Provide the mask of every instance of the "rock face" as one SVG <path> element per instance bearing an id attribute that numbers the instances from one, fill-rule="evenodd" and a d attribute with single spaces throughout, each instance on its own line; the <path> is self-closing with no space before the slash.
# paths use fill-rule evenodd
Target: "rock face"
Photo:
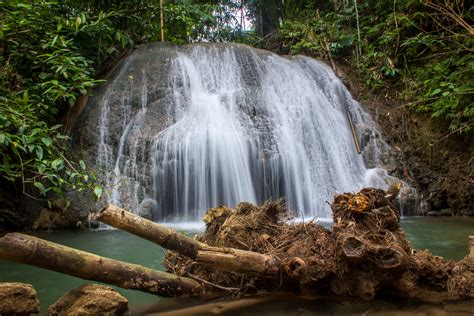
<path id="1" fill-rule="evenodd" d="M 138 47 L 120 63 L 107 82 L 96 89 L 88 99 L 87 104 L 75 120 L 72 130 L 73 148 L 77 157 L 81 157 L 97 170 L 99 178 L 105 183 L 103 199 L 154 220 L 198 220 L 206 209 L 220 205 L 236 205 L 241 201 L 263 203 L 266 199 L 284 197 L 290 209 L 312 216 L 330 217 L 330 211 L 325 201 L 331 199 L 334 192 L 349 191 L 368 186 L 386 188 L 392 183 L 386 172 L 373 172 L 368 176 L 369 168 L 382 168 L 390 171 L 395 164 L 395 155 L 377 131 L 370 117 L 353 98 L 327 65 L 303 56 L 283 58 L 266 51 L 236 44 L 196 44 L 183 46 L 155 43 Z"/>
<path id="2" fill-rule="evenodd" d="M 49 307 L 48 312 L 48 316 L 73 315 L 129 315 L 128 304 L 128 300 L 111 288 L 107 286 L 94 284 L 86 284 L 78 288 L 67 293 L 63 296 L 54 304 Z"/>
<path id="3" fill-rule="evenodd" d="M 168 88 L 166 75 L 169 71 L 171 60 L 176 57 L 176 49 L 175 45 L 159 43 L 138 46 L 129 57 L 121 61 L 116 70 L 111 75 L 107 83 L 97 88 L 88 99 L 87 105 L 76 120 L 72 131 L 73 147 L 76 156 L 81 158 L 91 166 L 95 166 L 99 178 L 110 184 L 111 190 L 107 187 L 103 196 L 110 195 L 109 201 L 119 205 L 117 199 L 123 199 L 129 201 L 128 207 L 135 210 L 139 209 L 147 218 L 151 216 L 150 204 L 140 205 L 147 197 L 152 196 L 152 179 L 148 171 L 152 168 L 152 160 L 149 153 L 156 133 L 166 128 L 169 115 L 167 111 L 167 104 L 171 102 L 167 97 Z M 120 171 L 116 176 L 122 180 L 114 180 L 117 172 L 115 166 L 121 141 L 125 157 L 118 164 Z M 88 196 L 79 196 L 75 199 L 78 204 L 89 204 Z M 105 202 L 103 198 L 98 204 Z M 146 105 L 146 110 L 140 111 Z M 127 171 L 123 170 L 125 164 Z M 113 166 L 108 168 L 103 166 Z"/>
<path id="4" fill-rule="evenodd" d="M 24 209 L 20 205 L 17 200 L 17 198 L 12 190 L 7 190 L 3 188 L 0 182 L 0 231 L 5 230 L 16 230 L 25 226 L 29 216 L 25 214 Z"/>
<path id="5" fill-rule="evenodd" d="M 39 313 L 40 309 L 40 303 L 37 297 L 37 294 L 33 287 L 29 284 L 17 283 L 0 283 L 0 315 L 26 315 L 35 314 Z"/>
<path id="6" fill-rule="evenodd" d="M 94 224 L 89 222 L 89 215 L 91 211 L 95 211 L 101 208 L 103 205 L 95 202 L 95 198 L 91 192 L 81 192 L 81 193 L 72 191 L 65 194 L 65 199 L 57 199 L 51 201 L 51 208 L 43 207 L 31 226 L 31 229 L 35 231 L 53 230 L 64 229 L 78 229 L 97 228 L 90 225 Z"/>

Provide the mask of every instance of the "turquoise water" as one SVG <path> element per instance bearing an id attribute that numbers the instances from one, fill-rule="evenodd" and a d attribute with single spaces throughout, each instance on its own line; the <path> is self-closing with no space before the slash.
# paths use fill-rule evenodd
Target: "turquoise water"
<path id="1" fill-rule="evenodd" d="M 468 236 L 474 235 L 474 217 L 412 217 L 402 219 L 401 225 L 405 232 L 407 239 L 411 241 L 414 248 L 431 250 L 433 254 L 441 256 L 447 259 L 458 260 L 468 254 Z"/>
<path id="2" fill-rule="evenodd" d="M 122 231 L 111 230 L 109 231 L 87 232 L 60 232 L 35 234 L 35 236 L 54 242 L 103 256 L 138 264 L 155 269 L 163 269 L 161 263 L 163 259 L 164 253 L 161 247 Z M 467 243 L 469 235 L 474 235 L 474 218 L 455 217 L 443 218 L 435 218 L 420 217 L 403 219 L 402 224 L 407 237 L 415 248 L 422 249 L 430 249 L 434 254 L 442 256 L 448 259 L 458 260 L 467 254 Z M 68 291 L 91 281 L 88 281 L 35 267 L 0 260 L 0 282 L 22 282 L 32 284 L 38 293 L 42 308 L 41 315 L 47 311 L 47 307 Z M 162 300 L 158 297 L 144 293 L 116 288 L 121 294 L 128 298 L 131 308 L 153 304 Z"/>

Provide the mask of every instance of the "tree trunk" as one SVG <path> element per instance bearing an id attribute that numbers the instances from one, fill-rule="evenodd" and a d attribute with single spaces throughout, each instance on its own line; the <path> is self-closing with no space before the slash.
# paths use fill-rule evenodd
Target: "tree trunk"
<path id="1" fill-rule="evenodd" d="M 264 3 L 266 2 L 258 2 L 256 5 L 257 14 L 256 15 L 256 31 L 259 36 L 263 38 L 270 34 L 278 29 L 279 25 L 280 13 L 280 4 L 275 2 L 270 2 Z"/>
<path id="2" fill-rule="evenodd" d="M 161 42 L 164 42 L 164 22 L 163 5 L 163 0 L 160 0 L 160 4 L 159 2 L 160 8 L 160 28 Z"/>
<path id="3" fill-rule="evenodd" d="M 138 290 L 165 297 L 202 294 L 203 290 L 202 286 L 195 280 L 151 269 L 141 266 L 103 257 L 57 244 L 31 236 L 18 233 L 9 233 L 0 238 L 0 259 L 32 265 L 85 279 L 107 283 L 127 289 Z"/>
<path id="4" fill-rule="evenodd" d="M 358 64 L 361 54 L 361 38 L 360 27 L 359 18 L 359 14 L 357 6 L 357 0 L 354 0 L 354 7 L 356 15 L 357 34 L 358 36 L 358 43 L 356 47 L 356 51 L 357 53 L 356 55 Z"/>
<path id="5" fill-rule="evenodd" d="M 113 205 L 107 205 L 93 217 L 106 224 L 126 231 L 141 237 L 157 244 L 169 250 L 175 251 L 180 254 L 194 260 L 198 263 L 209 267 L 224 271 L 229 271 L 245 273 L 253 275 L 276 275 L 280 270 L 280 262 L 276 257 L 245 250 L 221 247 L 211 247 L 203 243 L 139 216 Z"/>
<path id="6" fill-rule="evenodd" d="M 339 73 L 338 69 L 333 59 L 330 47 L 328 41 L 326 31 L 326 26 L 324 26 L 324 31 L 323 40 L 324 48 L 328 56 L 329 62 L 330 60 L 331 67 L 336 75 L 336 76 L 340 78 L 341 77 Z M 318 8 L 316 11 L 317 18 L 320 19 L 320 13 Z M 323 21 L 325 24 L 324 20 Z"/>
<path id="7" fill-rule="evenodd" d="M 268 275 L 276 275 L 280 270 L 280 263 L 278 259 L 272 256 L 260 254 L 254 252 L 230 248 L 209 247 L 206 249 L 199 251 L 196 258 L 196 262 L 210 268 L 212 268 L 223 271 L 235 272 L 261 276 Z"/>

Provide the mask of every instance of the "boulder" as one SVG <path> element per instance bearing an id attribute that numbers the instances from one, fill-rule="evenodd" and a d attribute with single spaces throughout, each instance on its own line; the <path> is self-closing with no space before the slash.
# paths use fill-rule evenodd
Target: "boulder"
<path id="1" fill-rule="evenodd" d="M 112 288 L 108 286 L 93 284 L 86 284 L 67 293 L 63 296 L 55 303 L 48 308 L 48 316 L 77 315 L 115 315 L 129 315 L 128 300 Z"/>
<path id="2" fill-rule="evenodd" d="M 462 215 L 467 216 L 474 216 L 474 209 L 466 209 L 462 210 Z"/>
<path id="3" fill-rule="evenodd" d="M 79 230 L 94 229 L 99 227 L 100 223 L 90 222 L 90 212 L 99 210 L 105 203 L 102 201 L 99 203 L 91 192 L 80 192 L 72 191 L 70 192 L 66 192 L 64 198 L 60 198 L 52 200 L 51 201 L 50 207 L 43 207 L 31 226 L 31 230 L 44 231 L 66 229 Z"/>
<path id="4" fill-rule="evenodd" d="M 35 314 L 39 313 L 40 309 L 40 303 L 37 297 L 37 294 L 32 285 L 28 284 L 20 283 L 0 283 L 0 315 L 26 315 Z"/>
<path id="5" fill-rule="evenodd" d="M 431 207 L 429 203 L 425 201 L 421 201 L 420 205 L 421 215 L 426 215 L 431 211 Z"/>
<path id="6" fill-rule="evenodd" d="M 446 208 L 441 210 L 441 215 L 444 216 L 453 216 L 453 212 L 451 208 Z"/>
<path id="7" fill-rule="evenodd" d="M 43 209 L 38 217 L 33 224 L 32 227 L 33 230 L 51 230 L 55 228 L 55 223 L 61 214 L 53 212 L 52 211 L 45 208 L 46 209 Z"/>
<path id="8" fill-rule="evenodd" d="M 138 215 L 144 218 L 152 220 L 153 213 L 157 206 L 156 200 L 148 198 L 145 198 L 141 203 L 138 210 Z"/>

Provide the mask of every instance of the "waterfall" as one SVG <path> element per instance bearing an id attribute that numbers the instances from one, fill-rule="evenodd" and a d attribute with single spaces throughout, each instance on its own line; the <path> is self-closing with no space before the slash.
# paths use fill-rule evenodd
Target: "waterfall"
<path id="1" fill-rule="evenodd" d="M 107 189 L 108 193 L 108 202 L 118 205 L 125 205 L 132 209 L 138 209 L 145 195 L 145 189 L 142 185 L 139 172 L 140 164 L 138 160 L 139 155 L 140 145 L 143 141 L 141 131 L 147 111 L 147 104 L 148 88 L 145 70 L 143 70 L 138 84 L 141 88 L 139 97 L 140 103 L 139 111 L 133 112 L 133 98 L 132 87 L 134 78 L 130 77 L 125 89 L 119 86 L 108 89 L 104 95 L 99 120 L 99 133 L 97 159 L 97 163 L 105 173 L 104 179 L 108 185 Z M 116 131 L 112 130 L 111 117 L 111 110 L 116 112 L 118 116 L 120 135 L 116 152 L 114 153 L 112 141 L 112 135 L 117 135 Z M 122 89 L 123 93 L 118 99 L 114 93 L 118 89 Z"/>
<path id="2" fill-rule="evenodd" d="M 192 58 L 180 53 L 172 66 L 170 77 L 170 89 L 173 93 L 173 101 L 169 106 L 169 111 L 176 113 L 170 117 L 172 124 L 165 130 L 157 134 L 152 150 L 154 191 L 159 208 L 186 219 L 195 217 L 198 211 L 222 204 L 235 205 L 240 201 L 258 202 L 251 173 L 251 145 L 244 121 L 239 120 L 240 112 L 238 99 L 243 96 L 241 77 L 238 72 L 238 65 L 234 54 L 229 50 L 221 53 L 217 51 L 208 56 L 198 52 L 192 54 Z M 202 55 L 202 64 L 195 63 Z M 161 217 L 165 214 L 159 212 L 157 216 Z M 214 63 L 212 59 L 220 59 Z"/>
<path id="3" fill-rule="evenodd" d="M 379 148 L 382 142 L 370 117 L 352 97 L 346 88 L 327 65 L 305 56 L 285 58 L 241 45 L 194 45 L 174 48 L 165 58 L 148 47 L 144 57 L 135 52 L 105 89 L 101 97 L 96 97 L 98 122 L 96 164 L 107 180 L 107 197 L 110 202 L 139 212 L 156 220 L 198 220 L 208 208 L 223 205 L 234 206 L 241 201 L 261 203 L 268 199 L 284 198 L 288 206 L 296 215 L 330 217 L 329 203 L 335 193 L 353 191 L 369 185 L 384 187 L 395 180 L 385 172 L 376 172 L 366 167 L 367 160 L 381 168 L 379 153 L 389 147 Z M 371 153 L 357 154 L 349 121 L 349 115 L 359 140 L 364 135 L 373 135 L 362 142 L 362 150 L 371 146 Z"/>

